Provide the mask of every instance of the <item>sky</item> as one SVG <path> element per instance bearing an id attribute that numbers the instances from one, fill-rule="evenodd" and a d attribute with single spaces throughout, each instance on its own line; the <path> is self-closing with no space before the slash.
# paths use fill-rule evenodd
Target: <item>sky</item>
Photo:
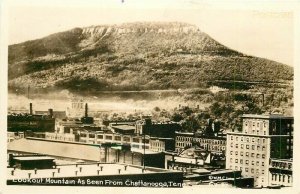
<path id="1" fill-rule="evenodd" d="M 293 3 L 279 3 L 275 4 L 267 1 L 230 1 L 226 1 L 184 0 L 166 0 L 162 1 L 158 0 L 112 0 L 108 1 L 100 0 L 88 0 L 84 1 L 76 0 L 66 0 L 62 2 L 55 0 L 50 1 L 40 0 L 29 0 L 25 1 L 17 0 L 12 0 L 5 4 L 7 6 L 8 38 L 8 44 L 14 44 L 43 37 L 54 33 L 71 29 L 75 27 L 84 27 L 93 25 L 110 24 L 117 24 L 126 22 L 145 21 L 178 21 L 185 22 L 197 25 L 200 29 L 222 44 L 232 49 L 251 55 L 269 59 L 293 66 L 294 44 L 294 22 Z"/>

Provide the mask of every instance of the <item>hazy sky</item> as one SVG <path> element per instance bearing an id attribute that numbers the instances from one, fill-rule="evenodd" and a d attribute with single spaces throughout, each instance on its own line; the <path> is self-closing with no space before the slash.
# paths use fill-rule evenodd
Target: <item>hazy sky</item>
<path id="1" fill-rule="evenodd" d="M 8 12 L 8 43 L 12 44 L 43 37 L 50 34 L 61 31 L 68 30 L 75 27 L 83 27 L 93 25 L 110 24 L 139 21 L 181 21 L 190 23 L 199 26 L 200 30 L 205 32 L 213 38 L 228 47 L 247 54 L 270 59 L 290 65 L 293 65 L 294 22 L 294 15 L 291 8 L 291 2 L 288 6 L 279 3 L 275 4 L 249 1 L 244 2 L 236 1 L 232 3 L 220 3 L 220 1 L 208 1 L 182 0 L 178 1 L 164 0 L 122 0 L 109 0 L 111 1 L 91 0 L 82 1 L 76 0 L 65 0 L 63 5 L 60 1 L 55 0 L 49 1 L 36 0 L 20 1 L 9 1 Z"/>

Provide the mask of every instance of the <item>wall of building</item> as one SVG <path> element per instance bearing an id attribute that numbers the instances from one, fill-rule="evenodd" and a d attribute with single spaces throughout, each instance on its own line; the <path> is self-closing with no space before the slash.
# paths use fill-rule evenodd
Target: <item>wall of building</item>
<path id="1" fill-rule="evenodd" d="M 209 151 L 216 152 L 225 152 L 226 148 L 226 138 L 210 137 L 194 137 L 190 135 L 177 135 L 175 139 L 175 150 L 178 152 L 182 151 L 183 149 L 187 147 L 191 147 L 193 144 L 197 144 L 205 149 Z"/>

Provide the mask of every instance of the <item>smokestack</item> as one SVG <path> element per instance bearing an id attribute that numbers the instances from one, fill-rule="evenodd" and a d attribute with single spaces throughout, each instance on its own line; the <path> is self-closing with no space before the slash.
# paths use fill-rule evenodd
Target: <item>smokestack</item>
<path id="1" fill-rule="evenodd" d="M 30 103 L 30 115 L 34 114 L 33 113 L 33 110 L 32 103 Z"/>
<path id="2" fill-rule="evenodd" d="M 48 109 L 48 114 L 52 119 L 53 115 L 53 109 Z"/>
<path id="3" fill-rule="evenodd" d="M 86 102 L 85 107 L 85 117 L 88 117 L 88 104 Z"/>

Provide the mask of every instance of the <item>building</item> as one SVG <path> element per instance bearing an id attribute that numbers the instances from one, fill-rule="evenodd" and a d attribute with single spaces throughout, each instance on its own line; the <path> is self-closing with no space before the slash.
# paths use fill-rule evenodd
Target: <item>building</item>
<path id="1" fill-rule="evenodd" d="M 151 137 L 149 143 L 150 144 L 149 147 L 150 150 L 156 152 L 173 151 L 175 150 L 175 143 L 174 139 L 170 138 L 159 138 Z"/>
<path id="2" fill-rule="evenodd" d="M 85 116 L 85 110 L 84 103 L 83 99 L 72 99 L 71 102 L 71 106 L 67 108 L 67 109 L 66 113 L 68 118 L 81 118 Z"/>
<path id="3" fill-rule="evenodd" d="M 136 126 L 135 133 L 137 134 L 144 135 L 142 134 L 148 135 L 152 137 L 169 138 L 175 138 L 175 131 L 177 131 L 181 129 L 181 127 L 178 123 L 172 122 L 152 122 L 151 119 L 145 119 L 136 122 Z"/>
<path id="4" fill-rule="evenodd" d="M 208 136 L 210 137 L 204 136 L 200 136 L 193 134 L 195 133 L 190 133 L 176 132 L 175 145 L 175 151 L 180 152 L 185 149 L 185 148 L 190 147 L 195 144 L 197 144 L 202 147 L 206 150 L 212 152 L 224 152 L 225 154 L 226 146 L 226 138 L 224 137 Z"/>
<path id="5" fill-rule="evenodd" d="M 54 133 L 46 132 L 45 135 L 45 139 L 50 140 L 66 141 L 69 142 L 75 142 L 76 138 L 75 139 L 75 134 L 69 133 Z"/>
<path id="6" fill-rule="evenodd" d="M 163 152 L 155 152 L 148 149 L 143 150 L 143 149 L 132 148 L 130 145 L 126 144 L 106 143 L 98 144 L 94 144 L 75 142 L 70 142 L 54 140 L 48 140 L 40 138 L 33 138 L 29 137 L 13 141 L 8 144 L 8 153 L 19 154 L 19 153 L 34 154 L 39 154 L 46 155 L 57 158 L 71 159 L 78 160 L 109 163 L 114 162 L 123 163 L 141 166 L 150 166 L 154 167 L 165 168 L 165 158 Z"/>
<path id="7" fill-rule="evenodd" d="M 254 177 L 254 183 L 257 188 L 261 186 L 266 187 L 270 185 L 269 180 L 270 159 L 288 159 L 292 158 L 293 142 L 293 117 L 291 117 L 280 115 L 256 115 L 246 114 L 241 117 L 243 121 L 242 132 L 228 132 L 227 135 L 226 158 L 226 168 L 229 169 L 242 171 L 242 176 L 247 177 Z"/>
<path id="8" fill-rule="evenodd" d="M 271 159 L 270 163 L 269 172 L 269 186 L 284 186 L 291 187 L 293 182 L 292 170 L 293 166 L 292 168 L 293 161 L 290 159 Z"/>
<path id="9" fill-rule="evenodd" d="M 28 131 L 39 132 L 44 132 L 48 131 L 49 132 L 53 132 L 55 127 L 55 119 L 49 116 L 41 115 L 20 114 L 12 114 L 7 116 L 7 131 L 14 132 L 24 132 Z"/>
<path id="10" fill-rule="evenodd" d="M 37 115 L 50 115 L 54 118 L 65 119 L 66 117 L 66 111 L 53 111 L 53 109 L 50 109 L 47 111 L 36 110 L 35 113 Z"/>
<path id="11" fill-rule="evenodd" d="M 52 158 L 45 156 L 23 156 L 21 157 L 16 157 L 11 159 L 15 161 L 30 161 L 35 165 L 30 165 L 30 168 L 17 168 L 14 166 L 9 166 L 7 169 L 7 185 L 34 185 L 79 186 L 88 186 L 111 187 L 183 187 L 183 173 L 175 170 L 170 170 L 152 167 L 146 167 L 127 164 L 93 162 L 78 164 L 70 164 L 58 165 L 54 163 Z M 42 166 L 41 170 L 38 166 Z"/>
<path id="12" fill-rule="evenodd" d="M 25 136 L 24 132 L 7 132 L 7 141 L 8 143 L 13 141 L 17 139 L 24 138 Z"/>
<path id="13" fill-rule="evenodd" d="M 51 168 L 55 165 L 54 161 L 55 159 L 51 157 L 45 156 L 35 156 L 37 155 L 29 156 L 13 156 L 11 153 L 9 156 L 9 166 L 23 170 L 45 169 L 47 169 Z"/>
<path id="14" fill-rule="evenodd" d="M 55 128 L 55 120 L 53 117 L 53 112 L 50 108 L 47 115 L 43 115 L 33 114 L 33 106 L 31 102 L 29 105 L 29 114 L 27 113 L 23 114 L 19 114 L 11 113 L 13 114 L 8 114 L 7 119 L 7 131 L 12 132 L 24 132 L 28 131 L 37 132 L 53 132 Z"/>
<path id="15" fill-rule="evenodd" d="M 223 154 L 219 153 L 213 153 L 206 150 L 201 147 L 194 145 L 194 146 L 187 148 L 179 153 L 176 153 L 166 152 L 165 162 L 165 166 L 168 168 L 181 168 L 179 169 L 186 168 L 197 168 L 195 169 L 206 167 L 204 168 L 213 169 L 217 169 L 224 168 L 225 166 L 225 157 Z"/>

